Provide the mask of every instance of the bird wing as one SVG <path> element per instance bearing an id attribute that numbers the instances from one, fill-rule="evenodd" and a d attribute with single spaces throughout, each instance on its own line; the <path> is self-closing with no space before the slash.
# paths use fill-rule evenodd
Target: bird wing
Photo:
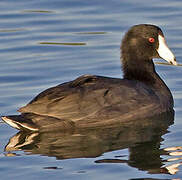
<path id="1" fill-rule="evenodd" d="M 87 118 L 111 118 L 118 116 L 129 116 L 142 113 L 147 112 L 148 108 L 157 107 L 157 98 L 154 92 L 150 89 L 142 84 L 138 82 L 134 81 L 130 81 L 123 79 L 112 78 L 108 78 L 100 76 L 85 75 L 78 78 L 73 81 L 65 83 L 59 85 L 48 89 L 44 91 L 37 96 L 29 103 L 25 106 L 18 110 L 22 113 L 33 113 L 38 115 L 49 116 L 61 119 L 70 119 L 76 121 Z"/>

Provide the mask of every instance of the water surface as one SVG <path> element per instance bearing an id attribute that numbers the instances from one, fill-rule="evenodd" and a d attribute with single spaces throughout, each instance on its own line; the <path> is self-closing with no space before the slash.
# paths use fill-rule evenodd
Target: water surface
<path id="1" fill-rule="evenodd" d="M 116 77 L 122 77 L 120 65 L 120 46 L 121 38 L 130 26 L 141 23 L 149 23 L 159 25 L 163 30 L 169 45 L 176 56 L 179 63 L 182 63 L 182 24 L 181 20 L 182 12 L 182 2 L 176 0 L 172 1 L 153 0 L 149 2 L 143 0 L 139 1 L 125 0 L 121 1 L 113 0 L 98 1 L 80 0 L 37 0 L 27 1 L 19 0 L 13 1 L 7 0 L 0 2 L 0 72 L 0 100 L 1 114 L 17 114 L 16 109 L 24 105 L 38 93 L 47 88 L 63 82 L 71 80 L 82 74 L 93 74 Z M 117 179 L 138 179 L 142 178 L 169 179 L 182 178 L 181 162 L 182 154 L 181 132 L 182 126 L 181 120 L 182 114 L 182 88 L 181 67 L 169 66 L 159 63 L 156 67 L 157 71 L 164 80 L 172 92 L 175 102 L 175 112 L 174 123 L 171 121 L 166 126 L 159 122 L 158 127 L 146 124 L 144 129 L 133 130 L 128 127 L 127 131 L 113 127 L 107 131 L 96 130 L 91 132 L 76 132 L 49 134 L 23 134 L 3 123 L 0 123 L 1 141 L 0 173 L 3 180 L 8 179 L 43 179 L 47 178 L 56 179 Z"/>

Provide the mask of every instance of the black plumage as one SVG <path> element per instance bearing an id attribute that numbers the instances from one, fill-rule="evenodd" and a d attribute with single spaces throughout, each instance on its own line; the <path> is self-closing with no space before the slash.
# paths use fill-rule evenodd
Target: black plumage
<path id="1" fill-rule="evenodd" d="M 1 118 L 9 124 L 14 127 L 21 130 L 29 129 L 30 130 L 38 130 L 58 128 L 62 129 L 69 128 L 77 128 L 101 126 L 112 124 L 123 124 L 121 123 L 148 117 L 169 111 L 173 111 L 173 98 L 169 89 L 156 72 L 152 58 L 161 57 L 160 40 L 160 38 L 163 38 L 163 33 L 159 27 L 152 25 L 143 24 L 134 26 L 126 33 L 123 39 L 121 49 L 121 58 L 124 75 L 123 79 L 98 76 L 94 75 L 84 75 L 72 81 L 64 83 L 46 90 L 41 93 L 25 106 L 19 109 L 22 115 L 4 116 Z M 168 48 L 171 59 L 165 58 L 166 60 L 176 65 L 176 59 Z"/>

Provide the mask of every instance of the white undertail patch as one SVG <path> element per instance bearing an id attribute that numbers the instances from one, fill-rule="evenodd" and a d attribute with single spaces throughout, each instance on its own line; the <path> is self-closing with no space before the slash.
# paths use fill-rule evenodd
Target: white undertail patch
<path id="1" fill-rule="evenodd" d="M 25 129 L 28 129 L 32 131 L 38 131 L 38 128 L 34 128 L 30 126 L 27 126 L 26 124 L 18 122 L 19 121 L 15 121 L 7 117 L 3 116 L 4 117 L 1 117 L 3 121 L 4 121 L 8 124 L 14 128 L 21 130 L 21 127 Z"/>

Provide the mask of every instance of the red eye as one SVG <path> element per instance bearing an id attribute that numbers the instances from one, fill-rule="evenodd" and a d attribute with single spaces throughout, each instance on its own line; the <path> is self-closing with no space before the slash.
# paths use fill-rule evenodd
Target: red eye
<path id="1" fill-rule="evenodd" d="M 155 41 L 155 39 L 151 37 L 152 38 L 150 38 L 147 40 L 151 43 L 154 43 Z"/>

